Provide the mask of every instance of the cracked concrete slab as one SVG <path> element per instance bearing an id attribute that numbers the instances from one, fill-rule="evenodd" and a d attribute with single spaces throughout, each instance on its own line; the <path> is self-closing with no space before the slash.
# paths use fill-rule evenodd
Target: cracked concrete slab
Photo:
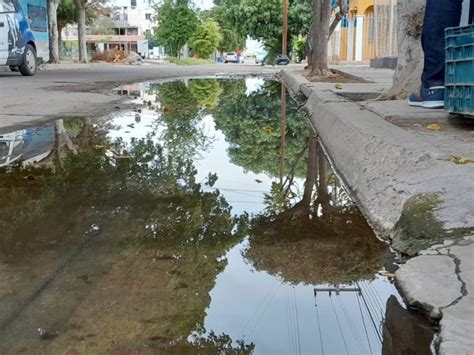
<path id="1" fill-rule="evenodd" d="M 422 256 L 416 257 L 410 260 L 397 271 L 396 276 L 397 285 L 405 296 L 408 304 L 421 307 L 426 311 L 431 311 L 430 316 L 436 318 L 441 317 L 439 337 L 439 353 L 445 355 L 474 354 L 474 309 L 474 236 L 469 236 L 460 240 L 452 241 L 447 241 L 442 245 L 438 245 L 424 251 Z"/>
<path id="2" fill-rule="evenodd" d="M 411 259 L 396 272 L 395 276 L 397 284 L 403 292 L 406 301 L 409 305 L 418 307 L 428 312 L 430 317 L 434 319 L 439 319 L 442 315 L 441 310 L 456 301 L 462 295 L 460 290 L 462 285 L 455 272 L 456 268 L 456 264 L 451 257 L 442 255 L 425 255 Z"/>
<path id="3" fill-rule="evenodd" d="M 474 295 L 469 295 L 462 299 L 455 305 L 447 308 L 442 311 L 443 315 L 440 324 L 440 336 L 439 355 L 449 355 L 474 354 L 474 340 L 472 335 L 474 334 Z"/>

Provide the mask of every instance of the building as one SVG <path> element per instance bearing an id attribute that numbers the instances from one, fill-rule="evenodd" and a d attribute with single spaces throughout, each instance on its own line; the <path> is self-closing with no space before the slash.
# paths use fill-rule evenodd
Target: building
<path id="1" fill-rule="evenodd" d="M 156 24 L 155 19 L 155 10 L 150 5 L 149 1 L 145 0 L 112 0 L 110 4 L 114 9 L 112 16 L 115 26 L 114 30 L 116 35 L 139 36 L 145 36 L 147 33 L 151 33 Z"/>
<path id="2" fill-rule="evenodd" d="M 106 3 L 108 10 L 103 13 L 109 13 L 111 20 L 109 24 L 110 28 L 104 28 L 104 33 L 93 33 L 89 32 L 86 37 L 89 52 L 108 50 L 118 48 L 127 51 L 137 52 L 144 56 L 148 55 L 148 45 L 147 34 L 151 34 L 156 25 L 155 16 L 155 10 L 147 0 L 112 0 Z M 68 25 L 62 32 L 62 38 L 64 42 L 73 42 L 77 41 L 77 25 Z"/>
<path id="3" fill-rule="evenodd" d="M 330 42 L 329 52 L 332 59 L 353 62 L 366 62 L 374 58 L 378 58 L 397 55 L 397 17 L 396 0 L 350 0 L 348 13 L 335 31 Z"/>

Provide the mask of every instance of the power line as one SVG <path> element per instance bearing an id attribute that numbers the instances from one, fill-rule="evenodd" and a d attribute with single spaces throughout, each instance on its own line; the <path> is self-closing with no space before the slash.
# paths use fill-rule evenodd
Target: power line
<path id="1" fill-rule="evenodd" d="M 362 354 L 365 354 L 366 352 L 364 348 L 360 339 L 360 335 L 358 331 L 358 329 L 355 325 L 349 313 L 338 297 L 337 296 L 336 300 L 341 308 L 345 317 L 347 321 L 350 326 L 350 329 L 353 335 L 357 345 Z"/>
<path id="2" fill-rule="evenodd" d="M 343 341 L 346 350 L 346 354 L 349 355 L 347 344 L 345 338 L 340 321 L 334 306 L 331 295 L 330 298 L 330 302 L 335 315 Z"/>
<path id="3" fill-rule="evenodd" d="M 363 295 L 362 291 L 361 294 L 360 294 L 368 312 L 369 316 L 371 320 L 378 339 L 381 345 L 382 342 L 382 338 L 380 333 L 376 325 L 376 323 L 370 311 L 365 298 Z M 358 287 L 360 288 L 360 287 L 357 282 Z"/>
<path id="4" fill-rule="evenodd" d="M 322 354 L 322 355 L 326 354 L 324 352 L 324 348 L 322 334 L 321 330 L 319 314 L 318 307 L 317 303 L 315 302 L 316 313 L 317 317 L 317 323 L 319 331 L 320 343 Z"/>
<path id="5" fill-rule="evenodd" d="M 297 305 L 296 298 L 296 293 L 294 285 L 293 288 L 294 304 L 296 319 L 296 324 L 297 334 L 298 346 L 299 354 L 301 354 L 301 342 L 299 326 L 299 321 Z"/>
<path id="6" fill-rule="evenodd" d="M 363 314 L 361 305 L 359 297 L 359 295 L 356 295 L 357 299 L 359 307 L 359 308 L 363 322 L 365 332 L 368 344 L 370 351 L 371 354 L 373 354 L 373 353 L 370 340 L 368 334 L 367 328 L 364 315 Z"/>

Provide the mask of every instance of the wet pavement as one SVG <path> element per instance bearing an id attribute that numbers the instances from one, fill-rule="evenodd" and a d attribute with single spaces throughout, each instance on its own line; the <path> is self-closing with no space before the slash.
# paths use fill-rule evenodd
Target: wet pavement
<path id="1" fill-rule="evenodd" d="M 378 240 L 329 165 L 316 135 L 279 83 L 256 78 L 241 80 L 198 79 L 165 83 L 147 83 L 121 87 L 117 93 L 129 96 L 135 109 L 100 118 L 68 118 L 44 125 L 0 134 L 0 327 L 0 353 L 191 353 L 214 354 L 370 354 L 429 353 L 434 331 L 419 315 L 406 310 L 393 282 L 395 259 L 387 245 Z"/>

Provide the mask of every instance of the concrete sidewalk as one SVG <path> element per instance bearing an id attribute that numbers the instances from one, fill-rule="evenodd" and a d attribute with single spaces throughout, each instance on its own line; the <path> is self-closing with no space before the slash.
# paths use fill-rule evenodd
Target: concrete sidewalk
<path id="1" fill-rule="evenodd" d="M 443 111 L 411 108 L 404 101 L 363 101 L 379 96 L 382 91 L 390 87 L 393 71 L 359 66 L 337 66 L 338 70 L 366 79 L 369 83 L 310 83 L 298 72 L 282 71 L 282 78 L 292 94 L 304 96 L 311 123 L 318 132 L 329 157 L 368 220 L 381 237 L 390 239 L 395 249 L 410 256 L 425 254 L 413 258 L 396 273 L 397 283 L 409 304 L 420 308 L 434 319 L 441 319 L 440 354 L 463 354 L 474 353 L 474 340 L 468 334 L 474 333 L 474 298 L 469 292 L 474 286 L 474 239 L 474 164 L 458 164 L 464 158 L 474 159 L 474 119 L 452 117 Z"/>

